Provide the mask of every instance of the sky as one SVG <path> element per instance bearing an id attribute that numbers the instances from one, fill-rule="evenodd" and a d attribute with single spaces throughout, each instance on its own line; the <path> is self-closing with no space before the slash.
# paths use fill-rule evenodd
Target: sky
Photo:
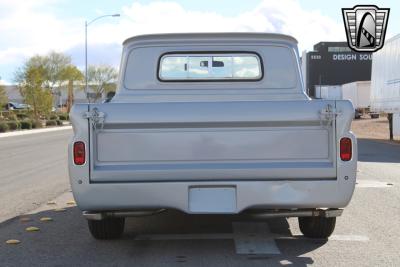
<path id="1" fill-rule="evenodd" d="M 172 32 L 269 32 L 293 35 L 299 42 L 299 51 L 312 50 L 314 44 L 323 41 L 345 41 L 346 37 L 342 18 L 341 8 L 350 8 L 358 4 L 374 4 L 382 8 L 391 8 L 386 39 L 400 33 L 400 0 L 388 0 L 361 2 L 350 0 L 323 1 L 319 0 L 201 0 L 165 0 L 161 1 L 139 0 L 116 0 L 112 1 L 102 0 L 93 1 L 73 0 L 0 0 L 0 83 L 9 84 L 13 83 L 14 73 L 29 57 L 38 54 L 45 54 L 51 51 L 63 52 L 71 56 L 73 63 L 84 70 L 84 40 L 85 22 L 102 15 L 120 13 L 120 18 L 109 17 L 96 21 L 88 27 L 88 64 L 107 64 L 118 67 L 122 48 L 122 42 L 129 37 L 140 34 Z"/>

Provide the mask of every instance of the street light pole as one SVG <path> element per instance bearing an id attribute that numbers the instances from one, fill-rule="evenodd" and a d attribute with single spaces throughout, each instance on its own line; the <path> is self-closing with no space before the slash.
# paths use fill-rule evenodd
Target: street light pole
<path id="1" fill-rule="evenodd" d="M 87 99 L 89 100 L 88 95 L 88 72 L 87 61 L 88 57 L 87 52 L 87 28 L 88 24 L 86 20 L 85 22 L 85 94 Z"/>
<path id="2" fill-rule="evenodd" d="M 109 17 L 120 17 L 120 14 L 112 14 L 108 15 L 105 15 L 97 17 L 94 19 L 88 22 L 89 21 L 85 21 L 85 92 L 86 96 L 88 99 L 90 101 L 88 97 L 88 56 L 87 49 L 88 51 L 87 44 L 87 29 L 90 24 L 102 18 Z"/>

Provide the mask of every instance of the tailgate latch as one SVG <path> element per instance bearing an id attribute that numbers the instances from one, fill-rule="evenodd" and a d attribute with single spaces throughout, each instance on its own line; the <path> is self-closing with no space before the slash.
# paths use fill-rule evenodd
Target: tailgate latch
<path id="1" fill-rule="evenodd" d="M 96 107 L 91 110 L 92 111 L 86 112 L 84 113 L 83 117 L 90 120 L 92 126 L 94 130 L 99 130 L 103 129 L 105 119 L 106 115 L 104 112 L 99 111 L 97 107 Z"/>
<path id="2" fill-rule="evenodd" d="M 342 112 L 337 110 L 337 109 L 330 104 L 329 103 L 326 107 L 319 112 L 320 113 L 320 117 L 321 125 L 329 125 L 335 120 L 337 116 L 341 115 Z"/>

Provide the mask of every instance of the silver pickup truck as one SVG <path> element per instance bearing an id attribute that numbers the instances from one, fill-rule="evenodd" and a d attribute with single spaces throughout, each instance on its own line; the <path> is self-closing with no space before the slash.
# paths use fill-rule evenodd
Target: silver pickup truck
<path id="1" fill-rule="evenodd" d="M 69 147 L 69 172 L 73 193 L 78 206 L 88 220 L 89 228 L 94 237 L 100 239 L 117 238 L 123 234 L 125 217 L 154 214 L 170 208 L 190 214 L 227 214 L 248 213 L 271 217 L 298 217 L 300 229 L 305 236 L 316 238 L 326 238 L 333 232 L 336 220 L 352 197 L 356 179 L 357 149 L 356 140 L 350 130 L 354 109 L 350 101 L 312 100 L 305 94 L 299 64 L 297 42 L 293 37 L 277 34 L 253 33 L 206 33 L 202 34 L 169 34 L 136 36 L 124 42 L 118 87 L 115 97 L 107 103 L 74 105 L 70 115 L 75 133 Z"/>

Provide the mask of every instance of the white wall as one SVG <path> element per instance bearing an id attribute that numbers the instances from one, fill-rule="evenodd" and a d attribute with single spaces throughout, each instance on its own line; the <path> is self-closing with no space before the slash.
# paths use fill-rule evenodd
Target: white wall
<path id="1" fill-rule="evenodd" d="M 400 137 L 400 113 L 397 113 L 393 114 L 393 135 L 396 137 Z"/>
<path id="2" fill-rule="evenodd" d="M 13 102 L 22 103 L 24 102 L 23 98 L 20 94 L 19 89 L 14 85 L 7 85 L 6 87 L 5 85 L 5 90 L 10 101 Z M 87 102 L 86 97 L 84 91 L 79 88 L 80 89 L 75 89 L 74 94 L 74 99 L 75 103 L 83 103 Z M 65 104 L 67 100 L 67 90 L 63 89 L 65 90 L 62 90 L 62 103 Z M 59 103 L 58 96 L 54 96 L 54 101 L 57 105 Z"/>
<path id="3" fill-rule="evenodd" d="M 386 41 L 382 49 L 374 53 L 373 54 L 371 80 L 371 109 L 380 112 L 380 111 L 390 113 L 400 113 L 400 34 Z"/>
<path id="4" fill-rule="evenodd" d="M 370 106 L 371 81 L 358 81 L 356 82 L 355 82 L 344 84 L 342 86 L 343 99 L 347 99 L 350 100 L 355 108 L 366 108 Z"/>

